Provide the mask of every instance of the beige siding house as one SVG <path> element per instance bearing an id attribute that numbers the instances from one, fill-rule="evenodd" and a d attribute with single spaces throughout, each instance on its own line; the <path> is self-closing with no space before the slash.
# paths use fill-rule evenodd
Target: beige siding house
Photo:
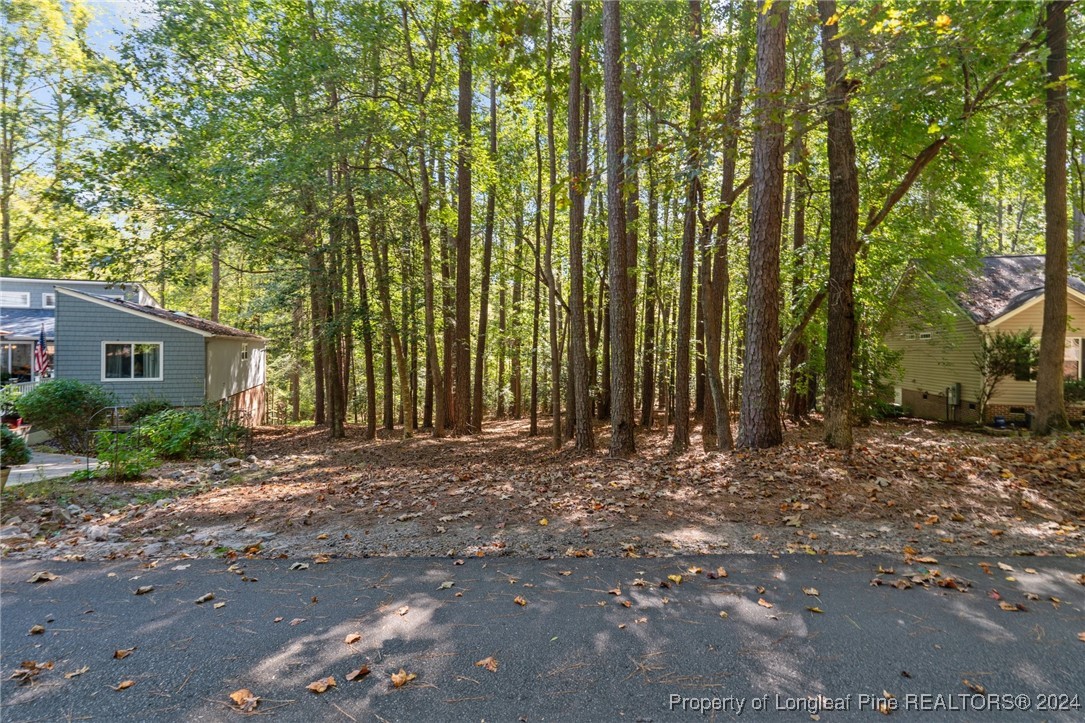
<path id="1" fill-rule="evenodd" d="M 942 420 L 977 421 L 981 376 L 975 365 L 975 355 L 980 350 L 981 335 L 998 331 L 1013 332 L 1031 329 L 1038 340 L 1042 327 L 1044 300 L 1044 256 L 985 256 L 976 267 L 959 267 L 950 274 L 928 271 L 921 263 L 913 262 L 903 276 L 891 300 L 885 342 L 891 350 L 900 354 L 899 368 L 891 380 L 895 402 L 917 417 Z M 1067 377 L 1081 379 L 1085 365 L 1085 282 L 1071 275 L 1068 284 L 1067 342 L 1064 366 Z M 1001 381 L 987 409 L 988 421 L 995 416 L 1019 419 L 1034 409 L 1036 382 L 1007 379 Z M 1085 411 L 1081 405 L 1067 407 L 1071 418 L 1083 418 Z"/>

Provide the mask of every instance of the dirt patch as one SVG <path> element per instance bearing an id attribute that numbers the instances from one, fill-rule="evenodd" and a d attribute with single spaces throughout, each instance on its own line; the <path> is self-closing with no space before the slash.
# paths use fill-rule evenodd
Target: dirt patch
<path id="1" fill-rule="evenodd" d="M 850 456 L 823 446 L 820 425 L 788 428 L 785 445 L 769 450 L 705 455 L 694 437 L 694 452 L 669 455 L 670 435 L 657 430 L 639 432 L 637 457 L 616 460 L 605 453 L 607 426 L 597 428 L 600 451 L 586 455 L 549 449 L 549 435 L 530 437 L 526 421 L 489 422 L 483 435 L 437 440 L 424 433 L 410 439 L 361 440 L 356 428 L 343 440 L 330 441 L 322 428 L 262 428 L 256 432 L 253 460 L 215 474 L 208 465 L 172 465 L 156 470 L 152 479 L 120 485 L 65 482 L 63 499 L 44 486 L 21 497 L 5 493 L 3 519 L 20 516 L 22 524 L 74 498 L 81 511 L 71 520 L 45 526 L 29 541 L 6 545 L 7 556 L 61 557 L 254 555 L 277 557 L 454 555 L 581 556 L 658 556 L 694 552 L 849 553 L 914 551 L 925 554 L 1073 554 L 1082 552 L 1085 523 L 1085 436 L 996 438 L 918 420 L 878 423 L 857 431 L 857 444 Z"/>

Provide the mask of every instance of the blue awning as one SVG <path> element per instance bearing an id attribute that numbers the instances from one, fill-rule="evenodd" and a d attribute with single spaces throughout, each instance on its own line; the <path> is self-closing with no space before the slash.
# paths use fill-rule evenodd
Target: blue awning
<path id="1" fill-rule="evenodd" d="M 55 310 L 49 309 L 17 309 L 5 308 L 0 311 L 0 336 L 6 340 L 24 339 L 29 340 L 38 340 L 43 324 L 47 340 L 55 341 Z"/>

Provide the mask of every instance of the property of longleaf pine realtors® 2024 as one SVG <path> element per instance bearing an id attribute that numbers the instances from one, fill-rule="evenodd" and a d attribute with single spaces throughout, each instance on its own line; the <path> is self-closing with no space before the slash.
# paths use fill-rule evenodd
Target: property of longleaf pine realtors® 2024
<path id="1" fill-rule="evenodd" d="M 1021 694 L 922 694 L 908 693 L 899 698 L 887 693 L 880 694 L 850 694 L 839 697 L 817 696 L 795 697 L 781 695 L 705 697 L 684 697 L 678 694 L 669 694 L 668 709 L 706 713 L 716 711 L 731 712 L 740 715 L 747 710 L 755 712 L 773 711 L 808 712 L 812 714 L 828 711 L 868 710 L 886 713 L 899 709 L 925 712 L 946 711 L 1001 711 L 1005 712 L 1034 710 L 1041 711 L 1081 711 L 1082 705 L 1079 695 L 1056 694 L 1032 696 Z"/>

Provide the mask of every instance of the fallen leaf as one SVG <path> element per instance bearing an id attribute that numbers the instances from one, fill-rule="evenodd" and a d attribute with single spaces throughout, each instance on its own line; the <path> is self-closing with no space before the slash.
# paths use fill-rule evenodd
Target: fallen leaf
<path id="1" fill-rule="evenodd" d="M 409 610 L 409 606 L 404 606 L 400 607 L 396 612 L 397 615 L 402 616 L 406 615 L 407 614 Z"/>
<path id="2" fill-rule="evenodd" d="M 28 583 L 38 583 L 52 581 L 58 579 L 59 576 L 47 571 L 38 571 L 27 580 Z"/>
<path id="3" fill-rule="evenodd" d="M 21 684 L 31 683 L 35 677 L 44 671 L 53 669 L 53 664 L 51 661 L 39 665 L 36 661 L 22 661 L 19 668 L 14 671 L 9 678 L 17 681 Z"/>
<path id="4" fill-rule="evenodd" d="M 547 518 L 541 518 L 538 523 L 541 526 L 546 526 L 550 523 L 549 522 Z"/>
<path id="5" fill-rule="evenodd" d="M 482 667 L 492 672 L 496 672 L 498 668 L 498 662 L 492 655 L 479 661 L 474 664 L 478 667 Z"/>
<path id="6" fill-rule="evenodd" d="M 319 554 L 314 557 L 314 564 L 327 564 L 331 558 L 327 555 Z"/>
<path id="7" fill-rule="evenodd" d="M 1005 611 L 1023 611 L 1026 609 L 1021 606 L 1017 604 L 1004 601 L 998 603 L 1000 608 Z"/>
<path id="8" fill-rule="evenodd" d="M 78 676 L 82 675 L 90 670 L 89 666 L 83 666 L 83 667 L 71 672 L 63 674 L 65 679 L 71 679 Z"/>
<path id="9" fill-rule="evenodd" d="M 621 595 L 621 591 L 620 587 L 616 587 L 607 591 L 609 594 L 619 596 Z"/>
<path id="10" fill-rule="evenodd" d="M 371 672 L 368 666 L 364 665 L 363 666 L 346 674 L 345 678 L 349 681 L 359 680 L 365 677 Z"/>
<path id="11" fill-rule="evenodd" d="M 351 645 L 361 640 L 362 636 L 358 633 L 351 633 L 346 636 L 344 640 L 345 644 Z"/>
<path id="12" fill-rule="evenodd" d="M 802 514 L 795 514 L 797 515 L 786 516 L 783 518 L 786 526 L 801 527 L 802 525 Z"/>
<path id="13" fill-rule="evenodd" d="M 315 538 L 318 540 L 324 540 L 328 539 L 328 534 L 326 533 L 322 533 Z"/>
<path id="14" fill-rule="evenodd" d="M 1004 571 L 1011 572 L 1015 571 L 1015 568 L 1007 564 L 1002 562 L 998 562 L 997 565 L 998 568 Z"/>
<path id="15" fill-rule="evenodd" d="M 216 602 L 218 603 L 214 603 L 213 608 L 216 609 L 220 609 L 226 606 L 227 602 Z"/>
<path id="16" fill-rule="evenodd" d="M 195 602 L 197 604 L 202 604 L 210 601 L 214 599 L 216 596 L 212 593 L 208 593 L 196 599 Z"/>
<path id="17" fill-rule="evenodd" d="M 1085 632 L 1080 632 L 1077 637 L 1081 642 L 1085 642 Z"/>
<path id="18" fill-rule="evenodd" d="M 681 575 L 672 574 L 667 576 L 668 580 L 677 584 L 681 584 L 683 579 Z"/>
<path id="19" fill-rule="evenodd" d="M 150 593 L 154 590 L 154 586 L 149 585 L 147 586 L 142 586 L 136 589 L 134 593 L 136 595 L 142 595 Z"/>
<path id="20" fill-rule="evenodd" d="M 133 647 L 128 649 L 120 649 L 116 650 L 113 656 L 114 659 L 123 659 L 127 657 L 133 653 L 137 648 Z"/>
<path id="21" fill-rule="evenodd" d="M 452 588 L 455 584 L 454 581 L 444 581 L 436 590 L 444 590 Z"/>
<path id="22" fill-rule="evenodd" d="M 296 562 L 291 565 L 289 569 L 293 571 L 294 570 L 306 570 L 310 567 L 308 563 Z"/>
<path id="23" fill-rule="evenodd" d="M 622 602 L 621 600 L 621 605 L 626 608 L 631 608 L 632 604 L 631 602 L 627 600 L 623 600 Z"/>
<path id="24" fill-rule="evenodd" d="M 527 600 L 521 596 L 516 596 L 513 601 L 515 603 L 520 606 L 527 606 Z"/>
<path id="25" fill-rule="evenodd" d="M 412 680 L 416 679 L 417 675 L 413 673 L 407 673 L 402 667 L 398 672 L 391 675 L 391 682 L 395 688 L 400 688 Z"/>
<path id="26" fill-rule="evenodd" d="M 275 618 L 274 618 L 273 622 L 276 623 L 282 622 L 282 621 L 284 618 L 280 616 Z"/>
<path id="27" fill-rule="evenodd" d="M 30 628 L 29 633 L 30 635 L 34 635 L 43 634 L 45 631 L 44 625 L 36 624 Z"/>
<path id="28" fill-rule="evenodd" d="M 759 598 L 758 605 L 770 609 L 774 607 L 773 604 L 763 599 L 764 598 Z"/>
<path id="29" fill-rule="evenodd" d="M 333 676 L 329 676 L 326 678 L 311 682 L 306 688 L 312 692 L 319 694 L 324 692 L 328 689 L 336 686 L 336 682 Z"/>
<path id="30" fill-rule="evenodd" d="M 819 592 L 816 588 L 810 587 L 811 588 L 802 587 L 803 593 L 809 596 L 819 596 Z"/>
<path id="31" fill-rule="evenodd" d="M 986 693 L 985 687 L 979 684 L 973 682 L 967 679 L 963 679 L 962 684 L 976 693 L 981 695 Z"/>
<path id="32" fill-rule="evenodd" d="M 722 566 L 713 571 L 709 571 L 706 576 L 709 579 L 717 579 L 729 577 L 727 572 Z"/>
<path id="33" fill-rule="evenodd" d="M 293 618 L 289 623 L 290 626 L 296 626 L 306 621 L 306 619 L 302 618 Z"/>
<path id="34" fill-rule="evenodd" d="M 718 616 L 722 619 L 726 619 L 729 617 L 729 613 L 726 611 L 720 611 Z"/>
<path id="35" fill-rule="evenodd" d="M 118 691 L 124 690 L 131 687 L 135 685 L 135 681 L 131 680 L 124 680 L 114 687 L 112 687 L 113 690 Z"/>
<path id="36" fill-rule="evenodd" d="M 230 694 L 230 697 L 242 712 L 252 712 L 257 708 L 260 699 L 247 689 L 240 689 Z"/>
<path id="37" fill-rule="evenodd" d="M 805 608 L 809 611 L 815 613 L 820 613 L 818 614 L 824 613 L 824 611 L 818 607 L 814 606 L 813 606 Z"/>
<path id="38" fill-rule="evenodd" d="M 571 570 L 567 570 L 563 571 L 559 571 L 559 575 L 564 576 L 569 576 L 573 573 L 572 572 Z"/>

